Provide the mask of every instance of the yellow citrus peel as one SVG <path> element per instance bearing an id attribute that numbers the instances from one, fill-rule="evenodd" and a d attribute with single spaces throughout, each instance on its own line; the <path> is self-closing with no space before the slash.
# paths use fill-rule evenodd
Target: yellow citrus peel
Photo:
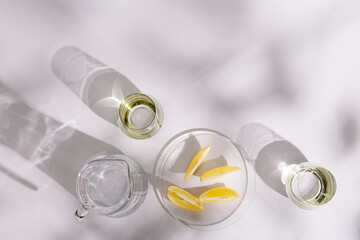
<path id="1" fill-rule="evenodd" d="M 201 212 L 204 208 L 202 202 L 197 198 L 190 193 L 186 191 L 185 190 L 175 186 L 170 186 L 167 190 L 167 196 L 170 201 L 175 205 L 185 210 L 196 212 Z"/>
<path id="2" fill-rule="evenodd" d="M 192 160 L 187 169 L 185 173 L 184 181 L 188 180 L 194 173 L 199 167 L 209 152 L 211 147 L 208 145 L 200 150 L 195 156 Z"/>
<path id="3" fill-rule="evenodd" d="M 225 175 L 236 171 L 240 171 L 241 169 L 240 167 L 232 166 L 222 166 L 224 167 L 220 167 L 212 169 L 206 172 L 200 177 L 200 181 L 202 182 L 217 178 Z"/>
<path id="4" fill-rule="evenodd" d="M 214 188 L 209 190 L 205 192 L 200 195 L 199 200 L 202 202 L 220 203 L 225 202 L 231 202 L 239 200 L 240 198 L 239 194 L 234 190 L 230 188 L 226 187 L 217 187 L 219 188 Z"/>

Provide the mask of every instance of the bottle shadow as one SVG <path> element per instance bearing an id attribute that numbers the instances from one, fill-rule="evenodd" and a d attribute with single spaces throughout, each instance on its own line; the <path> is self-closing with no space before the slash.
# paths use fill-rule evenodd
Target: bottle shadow
<path id="1" fill-rule="evenodd" d="M 255 171 L 266 184 L 271 188 L 282 195 L 288 198 L 284 183 L 281 181 L 282 171 L 285 167 L 294 164 L 299 164 L 307 161 L 306 157 L 301 152 L 297 147 L 264 125 L 257 123 L 248 123 L 241 127 L 237 135 L 237 141 L 245 157 L 253 164 Z"/>
<path id="2" fill-rule="evenodd" d="M 282 195 L 288 197 L 286 193 L 285 185 L 281 181 L 282 167 L 293 164 L 299 164 L 307 161 L 306 157 L 301 153 L 299 149 L 289 142 L 285 140 L 281 140 L 270 143 L 262 148 L 259 152 L 255 160 L 255 170 L 262 180 L 271 188 Z"/>
<path id="3" fill-rule="evenodd" d="M 31 108 L 17 97 L 12 91 L 8 89 L 0 82 L 0 120 L 2 124 L 0 126 L 0 144 L 6 146 L 16 152 L 24 158 L 30 161 L 73 195 L 76 196 L 75 186 L 78 172 L 91 156 L 104 152 L 111 154 L 120 154 L 120 150 L 110 145 L 78 131 L 70 127 L 69 123 L 63 124 Z M 29 184 L 22 176 L 18 176 L 5 167 L 1 167 L 0 170 L 30 189 L 38 189 L 34 183 Z"/>
<path id="4" fill-rule="evenodd" d="M 54 74 L 59 79 L 72 91 L 92 110 L 98 115 L 113 124 L 117 126 L 117 120 L 119 108 L 122 100 L 130 94 L 140 92 L 140 90 L 128 79 L 123 75 L 75 47 L 71 46 L 66 46 L 59 49 L 55 54 L 52 59 L 51 67 Z"/>

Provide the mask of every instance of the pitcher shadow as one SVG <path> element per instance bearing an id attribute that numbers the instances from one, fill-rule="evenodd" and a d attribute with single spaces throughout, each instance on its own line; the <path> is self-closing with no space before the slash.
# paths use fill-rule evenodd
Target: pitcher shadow
<path id="1" fill-rule="evenodd" d="M 76 190 L 75 185 L 79 170 L 89 161 L 89 159 L 99 154 L 123 154 L 120 150 L 108 144 L 91 137 L 85 134 L 68 127 L 66 127 L 63 131 L 72 131 L 71 136 L 58 142 L 56 137 L 62 135 L 61 131 L 57 132 L 54 135 L 48 136 L 48 138 L 43 144 L 38 146 L 31 160 L 43 171 L 61 185 L 73 195 L 76 196 Z M 53 149 L 51 151 L 47 151 L 49 147 Z"/>
<path id="2" fill-rule="evenodd" d="M 121 154 L 121 151 L 110 145 L 78 131 L 70 127 L 69 123 L 63 124 L 33 109 L 23 102 L 10 90 L 0 83 L 0 120 L 2 124 L 0 126 L 0 144 L 4 145 L 16 152 L 24 158 L 29 160 L 73 195 L 76 196 L 75 185 L 78 172 L 87 161 L 91 157 L 102 152 L 110 154 Z M 9 176 L 32 189 L 36 188 L 34 184 L 30 184 L 22 179 L 22 176 L 18 176 L 14 173 L 10 173 L 5 167 L 0 169 Z"/>
<path id="3" fill-rule="evenodd" d="M 0 171 L 4 174 L 16 181 L 20 183 L 26 187 L 32 190 L 37 191 L 38 189 L 38 187 L 33 183 L 29 181 L 20 175 L 14 172 L 1 164 L 0 165 Z"/>

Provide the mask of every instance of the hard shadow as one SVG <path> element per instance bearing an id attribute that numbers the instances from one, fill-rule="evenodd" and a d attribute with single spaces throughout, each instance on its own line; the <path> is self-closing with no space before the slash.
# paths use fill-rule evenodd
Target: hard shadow
<path id="1" fill-rule="evenodd" d="M 104 152 L 108 154 L 117 154 L 121 153 L 117 148 L 91 137 L 53 119 L 38 112 L 27 105 L 18 98 L 12 91 L 8 89 L 0 83 L 0 143 L 8 147 L 30 161 L 72 194 L 76 196 L 75 189 L 75 185 L 78 172 L 87 161 L 88 159 L 97 154 Z M 171 236 L 181 229 L 170 217 L 166 218 L 162 215 L 151 219 L 146 226 L 139 226 L 140 231 L 132 229 L 125 236 L 132 239 L 165 239 Z M 123 236 L 123 229 L 116 228 L 111 231 L 106 231 L 99 223 L 97 218 L 89 217 L 86 221 L 86 230 L 99 237 L 109 239 L 119 239 L 119 236 Z M 5 166 L 0 165 L 0 171 L 27 187 L 33 190 L 38 190 L 37 186 L 11 171 Z M 71 236 L 75 235 L 82 236 L 82 232 L 76 232 L 72 231 L 69 233 L 65 233 L 64 236 Z"/>
<path id="2" fill-rule="evenodd" d="M 293 145 L 287 141 L 277 141 L 269 144 L 264 147 L 260 150 L 258 155 L 255 161 L 255 170 L 262 180 L 270 187 L 277 192 L 287 197 L 285 186 L 281 181 L 281 175 L 282 173 L 281 168 L 284 166 L 294 164 L 299 164 L 307 161 L 304 155 Z"/>
<path id="3" fill-rule="evenodd" d="M 176 173 L 185 173 L 189 165 L 196 154 L 200 151 L 201 147 L 200 143 L 198 141 L 194 135 L 190 135 L 184 142 L 184 145 L 181 151 L 178 155 L 176 160 L 175 160 L 174 164 L 171 168 L 171 172 L 172 171 Z M 226 159 L 222 155 L 215 159 L 205 159 L 205 160 L 195 172 L 193 175 L 198 176 L 200 176 L 207 171 L 211 169 L 223 166 L 227 166 L 228 165 Z"/>
<path id="4" fill-rule="evenodd" d="M 151 173 L 147 172 L 146 171 L 146 175 L 149 182 L 154 188 L 158 185 L 157 183 L 157 179 L 155 175 Z"/>
<path id="5" fill-rule="evenodd" d="M 24 178 L 18 174 L 12 171 L 4 166 L 0 164 L 0 171 L 9 177 L 25 186 L 26 187 L 32 190 L 37 191 L 38 189 L 38 187 L 34 184 Z"/>
<path id="6" fill-rule="evenodd" d="M 190 134 L 190 136 L 184 141 L 184 145 L 181 151 L 178 155 L 176 160 L 170 170 L 176 173 L 185 173 L 188 167 L 194 156 L 198 153 L 201 148 L 200 144 L 194 135 Z"/>
<path id="7" fill-rule="evenodd" d="M 227 166 L 228 164 L 224 156 L 222 155 L 218 157 L 218 158 L 206 160 L 206 158 L 204 161 L 200 166 L 195 172 L 193 175 L 201 177 L 199 176 L 203 175 L 206 172 L 212 169 L 224 166 Z"/>
<path id="8" fill-rule="evenodd" d="M 130 94 L 140 92 L 140 90 L 128 79 L 120 73 L 109 67 L 75 47 L 67 46 L 58 50 L 53 57 L 51 65 L 53 73 L 88 106 L 98 115 L 113 124 L 117 126 L 117 118 L 120 104 L 123 99 Z"/>
<path id="9" fill-rule="evenodd" d="M 12 149 L 26 159 L 30 160 L 35 165 L 61 185 L 68 191 L 76 197 L 75 185 L 78 172 L 91 156 L 104 152 L 111 154 L 117 154 L 121 153 L 118 149 L 108 144 L 91 137 L 72 128 L 66 124 L 61 123 L 32 109 L 18 98 L 15 94 L 0 83 L 0 123 L 0 143 Z M 34 188 L 32 185 L 26 184 L 14 175 L 8 173 L 15 179 L 26 186 Z"/>
<path id="10" fill-rule="evenodd" d="M 246 158 L 253 163 L 256 172 L 265 183 L 271 188 L 282 195 L 287 197 L 284 183 L 282 183 L 281 178 L 283 168 L 292 164 L 299 164 L 307 161 L 306 157 L 301 152 L 301 151 L 288 141 L 270 129 L 263 125 L 258 123 L 250 123 L 243 126 L 237 134 L 237 142 Z"/>
<path id="11" fill-rule="evenodd" d="M 100 153 L 113 154 L 121 154 L 120 150 L 112 146 L 73 129 L 67 126 L 61 126 L 60 128 L 44 137 L 42 143 L 38 146 L 31 159 L 39 168 L 56 181 L 72 194 L 76 197 L 75 189 L 75 185 L 78 173 L 84 164 L 92 157 Z M 67 138 L 62 138 L 66 132 L 73 132 L 69 135 L 65 134 Z"/>
<path id="12" fill-rule="evenodd" d="M 193 195 L 197 197 L 198 197 L 203 193 L 211 189 L 221 187 L 225 187 L 225 184 L 223 183 L 215 183 L 213 184 L 204 186 L 188 188 L 185 188 L 183 189 L 189 192 Z"/>
<path id="13" fill-rule="evenodd" d="M 186 188 L 182 188 L 187 191 L 196 197 L 198 197 L 204 192 L 213 188 L 221 187 L 225 187 L 225 184 L 223 183 L 213 183 L 215 184 L 201 186 L 197 187 Z M 165 186 L 165 190 L 166 189 L 171 186 L 175 186 L 177 185 L 173 183 L 162 178 L 157 179 L 157 177 L 150 173 L 146 173 L 148 180 L 150 183 L 154 188 L 154 189 L 159 187 L 159 182 L 162 182 L 162 185 Z"/>

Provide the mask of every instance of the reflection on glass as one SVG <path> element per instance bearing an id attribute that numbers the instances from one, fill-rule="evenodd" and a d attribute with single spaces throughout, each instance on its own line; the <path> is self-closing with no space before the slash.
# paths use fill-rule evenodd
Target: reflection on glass
<path id="1" fill-rule="evenodd" d="M 329 202 L 335 194 L 336 190 L 336 182 L 334 176 L 326 169 L 316 164 L 308 162 L 304 155 L 294 146 L 273 131 L 261 124 L 255 123 L 251 123 L 243 126 L 238 134 L 237 142 L 243 150 L 245 157 L 252 161 L 255 165 L 256 171 L 267 184 L 275 190 L 282 194 L 284 189 L 288 197 L 298 206 L 304 209 L 315 209 Z"/>
<path id="2" fill-rule="evenodd" d="M 326 169 L 318 165 L 308 162 L 297 165 L 291 165 L 287 167 L 288 169 L 282 174 L 282 179 L 286 185 L 286 190 L 289 197 L 296 205 L 302 208 L 307 209 L 314 209 L 329 202 L 334 196 L 336 191 L 336 182 L 334 176 Z"/>
<path id="3" fill-rule="evenodd" d="M 154 98 L 141 93 L 139 89 L 126 77 L 80 50 L 74 47 L 67 46 L 62 48 L 56 52 L 52 60 L 52 69 L 55 75 L 62 81 L 93 110 L 97 114 L 115 125 L 118 125 L 124 133 L 133 138 L 141 139 L 151 137 L 159 131 L 163 121 L 163 115 L 161 106 Z"/>
<path id="4" fill-rule="evenodd" d="M 120 105 L 119 111 L 118 124 L 121 129 L 129 136 L 134 138 L 141 139 L 150 137 L 156 134 L 160 129 L 163 118 L 162 111 L 159 107 L 160 105 L 156 103 L 156 100 L 146 95 L 138 93 L 127 96 Z"/>
<path id="5" fill-rule="evenodd" d="M 243 158 L 237 146 L 232 140 L 220 133 L 209 129 L 191 129 L 180 133 L 171 138 L 164 146 L 158 155 L 158 159 L 154 171 L 154 188 L 157 198 L 164 209 L 176 220 L 189 227 L 202 230 L 212 230 L 224 228 L 232 224 L 241 218 L 246 212 L 252 201 L 255 190 L 255 176 L 253 168 L 250 162 Z M 240 200 L 223 204 L 204 203 L 204 210 L 200 212 L 192 212 L 181 209 L 170 202 L 167 196 L 167 188 L 174 185 L 181 188 L 198 197 L 204 192 L 213 188 L 220 187 L 228 187 L 233 189 L 240 194 Z M 230 174 L 212 181 L 201 183 L 200 176 L 207 171 L 219 166 L 236 166 L 242 169 L 236 174 Z M 208 145 L 212 146 L 205 160 L 190 179 L 184 182 L 184 175 L 188 166 L 198 151 Z"/>

